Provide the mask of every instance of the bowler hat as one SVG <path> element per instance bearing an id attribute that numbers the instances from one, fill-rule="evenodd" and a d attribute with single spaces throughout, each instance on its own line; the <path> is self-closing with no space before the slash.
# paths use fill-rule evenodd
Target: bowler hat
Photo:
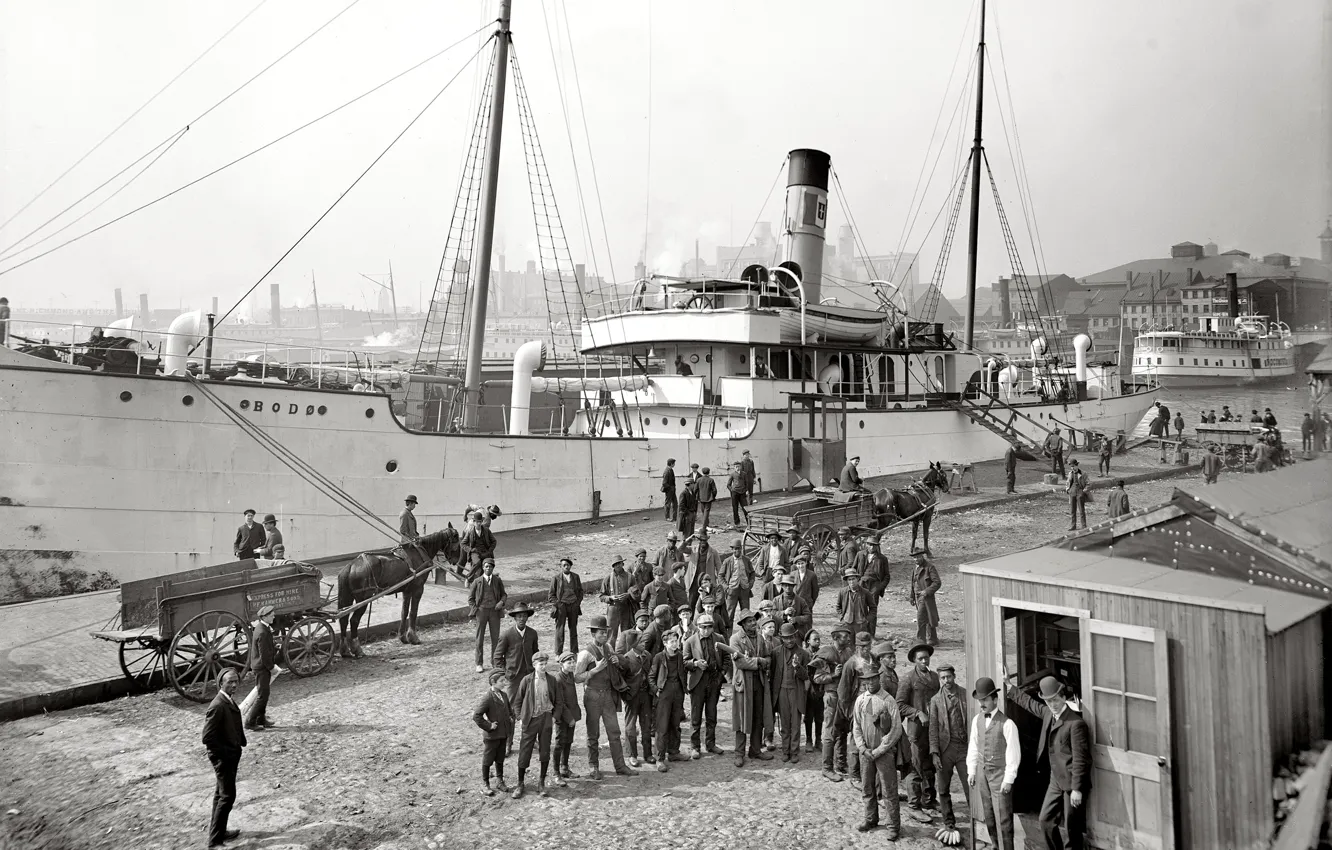
<path id="1" fill-rule="evenodd" d="M 409 494 L 405 499 L 405 503 L 417 503 L 417 496 Z"/>
<path id="2" fill-rule="evenodd" d="M 872 642 L 872 636 L 867 632 L 861 632 L 856 635 L 855 642 L 856 646 L 870 646 Z"/>
<path id="3" fill-rule="evenodd" d="M 270 513 L 265 515 L 263 521 L 265 524 L 270 522 L 275 523 L 277 522 L 276 516 Z"/>
<path id="4" fill-rule="evenodd" d="M 607 618 L 603 615 L 595 615 L 591 617 L 590 622 L 589 629 L 593 631 L 600 630 L 604 631 L 609 629 Z"/>
<path id="5" fill-rule="evenodd" d="M 981 699 L 998 693 L 998 690 L 993 679 L 989 677 L 981 677 L 976 680 L 974 688 L 972 692 L 972 697 L 976 699 Z"/>
<path id="6" fill-rule="evenodd" d="M 915 662 L 917 653 L 924 650 L 929 656 L 932 656 L 934 652 L 934 648 L 930 645 L 922 642 L 912 646 L 908 653 L 908 659 Z"/>
<path id="7" fill-rule="evenodd" d="M 793 623 L 787 622 L 780 625 L 779 636 L 784 637 L 793 637 L 797 636 L 797 631 Z"/>
<path id="8" fill-rule="evenodd" d="M 1063 687 L 1055 677 L 1047 676 L 1041 679 L 1039 685 L 1039 695 L 1042 700 L 1048 699 L 1063 693 Z"/>
<path id="9" fill-rule="evenodd" d="M 530 615 L 534 613 L 534 609 L 529 605 L 525 603 L 519 603 L 518 606 L 512 609 L 508 612 L 511 617 L 520 614 L 525 614 Z"/>
<path id="10" fill-rule="evenodd" d="M 755 618 L 755 614 L 752 610 L 745 608 L 747 609 L 741 609 L 737 612 L 736 619 L 736 624 L 740 625 L 747 621 Z"/>
<path id="11" fill-rule="evenodd" d="M 731 542 L 731 548 L 734 549 L 739 550 L 743 549 L 743 541 L 737 538 Z"/>

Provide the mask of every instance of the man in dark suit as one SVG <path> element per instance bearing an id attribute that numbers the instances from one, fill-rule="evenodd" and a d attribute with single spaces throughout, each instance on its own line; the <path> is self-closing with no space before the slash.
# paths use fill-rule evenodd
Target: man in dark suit
<path id="1" fill-rule="evenodd" d="M 1048 776 L 1048 785 L 1039 817 L 1047 848 L 1051 850 L 1081 850 L 1085 849 L 1086 814 L 1085 797 L 1091 787 L 1092 760 L 1089 729 L 1081 714 L 1069 707 L 1065 689 L 1054 677 L 1046 676 L 1039 683 L 1039 702 L 1010 683 L 1007 698 L 1043 720 L 1037 755 L 1038 770 Z"/>
<path id="2" fill-rule="evenodd" d="M 483 757 L 482 761 L 483 795 L 494 796 L 490 781 L 491 767 L 495 768 L 498 791 L 505 794 L 511 790 L 506 784 L 504 778 L 505 745 L 512 737 L 514 726 L 513 707 L 505 689 L 505 676 L 502 670 L 493 670 L 489 677 L 489 685 L 473 712 L 473 720 L 483 732 Z"/>
<path id="3" fill-rule="evenodd" d="M 708 526 L 712 506 L 717 497 L 717 484 L 711 476 L 709 467 L 702 467 L 701 475 L 696 484 L 696 493 L 698 505 L 698 527 L 704 531 Z"/>
<path id="4" fill-rule="evenodd" d="M 482 573 L 471 581 L 469 592 L 469 618 L 476 624 L 475 645 L 475 669 L 478 674 L 484 671 L 484 640 L 488 628 L 492 656 L 496 648 L 500 629 L 500 618 L 507 601 L 507 596 L 502 578 L 494 574 L 495 565 L 493 559 L 486 559 L 482 564 Z"/>
<path id="5" fill-rule="evenodd" d="M 511 703 L 516 704 L 517 689 L 522 679 L 533 671 L 533 657 L 538 651 L 538 636 L 534 628 L 529 627 L 528 622 L 534 610 L 527 604 L 522 603 L 509 612 L 514 624 L 503 632 L 492 654 L 491 667 L 505 671 L 508 679 L 507 692 Z M 511 731 L 506 753 L 512 753 L 512 733 Z"/>
<path id="6" fill-rule="evenodd" d="M 258 612 L 258 616 L 253 625 L 247 668 L 253 673 L 258 694 L 249 717 L 245 723 L 245 728 L 252 730 L 267 728 L 275 725 L 265 716 L 269 699 L 272 671 L 276 662 L 276 648 L 271 627 L 275 617 L 275 608 L 271 605 L 265 605 Z"/>
<path id="7" fill-rule="evenodd" d="M 208 752 L 208 757 L 216 775 L 216 780 L 208 847 L 214 848 L 223 846 L 224 842 L 237 838 L 240 830 L 227 830 L 227 822 L 235 801 L 238 765 L 243 749 L 247 744 L 239 708 L 232 697 L 239 683 L 239 676 L 233 668 L 226 668 L 219 678 L 219 690 L 206 711 L 202 742 Z"/>
<path id="8" fill-rule="evenodd" d="M 263 546 L 266 538 L 265 530 L 253 520 L 257 511 L 248 508 L 244 513 L 244 523 L 238 528 L 233 547 L 234 554 L 238 560 L 251 559 L 255 558 L 257 549 Z"/>
<path id="9" fill-rule="evenodd" d="M 564 649 L 566 626 L 569 632 L 570 648 L 576 654 L 578 650 L 577 621 L 581 613 L 581 602 L 583 598 L 583 590 L 580 576 L 572 570 L 573 561 L 567 556 L 560 559 L 560 571 L 555 574 L 548 596 L 548 600 L 552 606 L 552 615 L 555 621 L 556 639 L 556 655 L 563 654 Z"/>
<path id="10" fill-rule="evenodd" d="M 675 472 L 674 468 L 675 458 L 669 458 L 662 476 L 661 491 L 664 495 L 665 513 L 665 520 L 673 522 L 678 519 L 678 499 L 676 491 Z"/>
<path id="11" fill-rule="evenodd" d="M 844 467 L 841 473 L 839 481 L 839 490 L 845 492 L 855 492 L 863 490 L 863 481 L 858 472 L 859 456 L 852 456 Z"/>
<path id="12" fill-rule="evenodd" d="M 691 759 L 700 759 L 703 749 L 717 756 L 725 753 L 716 743 L 717 707 L 725 676 L 724 671 L 728 661 L 729 646 L 717 635 L 716 618 L 710 612 L 698 616 L 697 631 L 684 642 L 682 657 L 686 671 L 685 689 L 690 697 L 691 745 Z M 706 722 L 705 735 L 701 737 Z"/>
<path id="13" fill-rule="evenodd" d="M 680 734 L 679 725 L 683 717 L 683 705 L 686 673 L 680 649 L 681 642 L 679 633 L 672 629 L 663 634 L 664 649 L 653 658 L 648 679 L 656 698 L 655 721 L 655 741 L 657 752 L 657 770 L 665 773 L 668 769 L 667 761 L 681 761 L 686 759 L 680 752 Z"/>

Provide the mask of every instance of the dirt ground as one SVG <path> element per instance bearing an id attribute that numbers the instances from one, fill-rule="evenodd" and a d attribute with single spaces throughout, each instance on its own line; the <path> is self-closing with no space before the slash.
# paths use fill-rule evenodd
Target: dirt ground
<path id="1" fill-rule="evenodd" d="M 420 647 L 390 642 L 371 644 L 362 660 L 342 661 L 314 679 L 278 678 L 270 712 L 278 727 L 253 734 L 240 767 L 239 801 L 231 822 L 243 835 L 228 847 L 375 850 L 519 847 L 748 847 L 825 848 L 882 846 L 883 833 L 856 833 L 863 802 L 849 783 L 831 784 L 819 777 L 819 758 L 807 753 L 797 765 L 775 761 L 734 768 L 729 703 L 720 704 L 718 740 L 729 755 L 673 765 L 668 774 L 645 770 L 635 777 L 611 777 L 601 783 L 578 778 L 546 799 L 486 798 L 479 793 L 480 737 L 470 713 L 484 688 L 483 677 L 473 672 L 471 635 L 465 625 L 424 630 Z M 214 781 L 200 741 L 204 708 L 166 691 L 0 725 L 0 848 L 58 850 L 203 847 Z M 1067 529 L 1067 499 L 1054 495 L 938 517 L 931 541 L 942 577 L 940 647 L 933 663 L 952 662 L 970 688 L 962 654 L 960 563 L 1040 545 Z M 914 612 L 906 602 L 907 540 L 893 547 L 893 582 L 880 609 L 880 630 L 907 641 L 915 637 Z M 1131 486 L 1134 506 L 1163 502 L 1177 482 L 1168 479 Z M 937 847 L 933 827 L 912 823 L 904 817 L 903 848 Z M 826 633 L 832 624 L 835 593 L 825 588 L 815 608 L 815 626 Z M 545 649 L 553 648 L 552 621 L 541 610 L 533 620 Z M 580 724 L 571 763 L 576 773 L 586 772 L 586 749 Z M 1088 514 L 1093 523 L 1104 517 L 1104 494 L 1095 493 Z M 652 550 L 659 545 L 655 522 L 638 542 Z M 512 783 L 517 767 L 511 758 L 505 773 Z M 960 789 L 953 796 L 965 812 Z"/>

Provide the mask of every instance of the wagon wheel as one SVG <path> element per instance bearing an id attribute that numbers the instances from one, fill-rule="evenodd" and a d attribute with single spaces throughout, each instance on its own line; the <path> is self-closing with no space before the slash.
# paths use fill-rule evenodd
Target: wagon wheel
<path id="1" fill-rule="evenodd" d="M 169 655 L 168 675 L 172 685 L 181 695 L 195 702 L 208 702 L 217 692 L 219 675 L 227 668 L 235 669 L 238 674 L 243 674 L 248 659 L 250 640 L 250 627 L 232 612 L 216 610 L 202 613 L 189 620 L 178 632 L 171 644 Z"/>
<path id="2" fill-rule="evenodd" d="M 1209 442 L 1204 446 L 1208 452 L 1213 452 L 1220 455 L 1224 458 L 1225 454 L 1225 447 L 1216 442 Z"/>
<path id="3" fill-rule="evenodd" d="M 1236 470 L 1242 470 L 1246 464 L 1247 457 L 1247 447 L 1243 446 L 1226 446 L 1225 461 L 1227 469 Z"/>
<path id="4" fill-rule="evenodd" d="M 325 617 L 309 616 L 299 621 L 287 631 L 283 644 L 283 657 L 289 670 L 298 677 L 314 676 L 324 670 L 331 664 L 337 643 L 331 623 Z"/>
<path id="5" fill-rule="evenodd" d="M 744 533 L 742 540 L 742 553 L 753 563 L 758 558 L 766 541 L 766 537 L 763 533 L 751 530 Z"/>
<path id="6" fill-rule="evenodd" d="M 137 690 L 147 691 L 151 688 L 153 681 L 164 673 L 165 661 L 169 643 L 155 638 L 149 638 L 128 642 L 122 642 L 119 646 L 119 661 L 122 672 Z"/>
<path id="7" fill-rule="evenodd" d="M 817 523 L 809 528 L 802 537 L 804 543 L 809 549 L 812 567 L 816 573 L 827 579 L 836 579 L 837 552 L 835 544 L 836 537 L 832 527 L 824 523 Z"/>

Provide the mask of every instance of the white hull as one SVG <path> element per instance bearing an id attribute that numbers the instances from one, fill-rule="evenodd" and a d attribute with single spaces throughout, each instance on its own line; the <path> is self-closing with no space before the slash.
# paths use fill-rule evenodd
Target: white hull
<path id="1" fill-rule="evenodd" d="M 0 550 L 0 566 L 24 575 L 50 568 L 105 571 L 124 581 L 230 560 L 236 528 L 246 507 L 279 515 L 289 555 L 299 557 L 383 546 L 387 540 L 281 464 L 183 378 L 123 375 L 0 364 L 0 428 L 7 437 L 0 463 L 0 517 L 10 534 Z M 597 497 L 601 514 L 660 506 L 659 478 L 669 456 L 684 471 L 692 461 L 721 472 L 749 448 L 768 491 L 786 486 L 790 446 L 786 411 L 756 411 L 750 420 L 738 414 L 695 439 L 696 408 L 668 407 L 641 410 L 653 427 L 632 438 L 430 434 L 407 431 L 391 413 L 387 396 L 234 382 L 209 382 L 210 389 L 252 422 L 393 525 L 407 492 L 419 496 L 418 520 L 427 531 L 458 523 L 466 503 L 497 503 L 506 510 L 499 527 L 513 529 L 590 517 Z M 933 460 L 971 462 L 999 457 L 1007 447 L 1002 439 L 951 409 L 848 410 L 845 454 L 863 456 L 862 475 L 915 471 Z M 1029 405 L 1022 409 L 1039 422 L 1052 416 L 1075 427 L 1131 433 L 1156 396 L 1151 392 L 1072 404 Z"/>

